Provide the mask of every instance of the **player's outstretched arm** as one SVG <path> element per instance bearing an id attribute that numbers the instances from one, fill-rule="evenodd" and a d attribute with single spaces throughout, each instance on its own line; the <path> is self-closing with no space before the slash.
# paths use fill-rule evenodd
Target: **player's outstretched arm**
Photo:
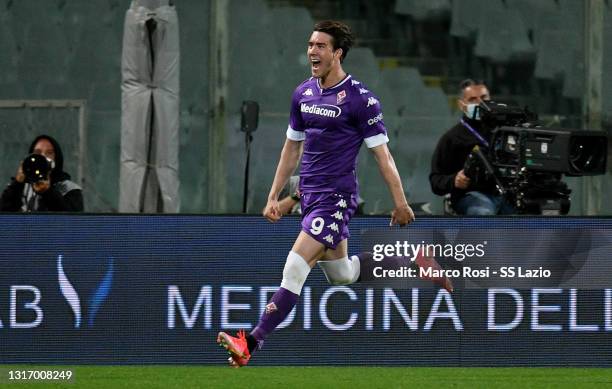
<path id="1" fill-rule="evenodd" d="M 273 183 L 268 196 L 267 204 L 263 211 L 263 216 L 271 222 L 276 222 L 281 218 L 282 214 L 279 208 L 278 198 L 281 191 L 296 168 L 302 153 L 302 143 L 304 142 L 287 139 L 283 147 L 275 175 Z"/>
<path id="2" fill-rule="evenodd" d="M 383 144 L 370 149 L 373 153 L 377 162 L 380 172 L 386 183 L 392 196 L 395 208 L 392 213 L 391 225 L 398 224 L 402 226 L 414 221 L 415 216 L 407 201 L 402 187 L 401 180 L 392 156 L 386 144 Z"/>

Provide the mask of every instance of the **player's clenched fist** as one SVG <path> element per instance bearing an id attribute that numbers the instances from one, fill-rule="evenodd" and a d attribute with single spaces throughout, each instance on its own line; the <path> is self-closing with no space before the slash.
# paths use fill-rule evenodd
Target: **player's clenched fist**
<path id="1" fill-rule="evenodd" d="M 276 222 L 280 219 L 282 215 L 279 209 L 279 207 L 278 200 L 269 200 L 266 206 L 263 211 L 263 215 L 268 221 L 272 222 Z"/>
<path id="2" fill-rule="evenodd" d="M 396 207 L 392 212 L 391 225 L 399 224 L 401 226 L 408 224 L 415 220 L 415 216 L 413 211 L 410 206 L 406 204 L 406 205 L 400 207 Z"/>

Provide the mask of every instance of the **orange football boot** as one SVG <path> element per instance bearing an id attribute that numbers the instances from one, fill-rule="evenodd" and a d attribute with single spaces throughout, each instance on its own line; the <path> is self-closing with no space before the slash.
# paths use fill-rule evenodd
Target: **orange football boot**
<path id="1" fill-rule="evenodd" d="M 231 367 L 241 367 L 246 365 L 250 359 L 251 355 L 248 349 L 245 332 L 242 330 L 237 333 L 238 337 L 231 336 L 224 332 L 218 332 L 217 343 L 225 349 L 226 349 L 231 356 L 227 359 Z"/>

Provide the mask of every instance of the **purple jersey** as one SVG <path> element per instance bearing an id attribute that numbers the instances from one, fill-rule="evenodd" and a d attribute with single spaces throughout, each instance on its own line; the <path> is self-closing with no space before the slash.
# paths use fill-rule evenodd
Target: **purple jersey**
<path id="1" fill-rule="evenodd" d="M 331 88 L 325 89 L 320 88 L 318 79 L 310 78 L 297 87 L 293 94 L 287 138 L 296 141 L 304 141 L 304 150 L 301 163 L 300 180 L 300 191 L 304 193 L 325 192 L 357 193 L 356 165 L 358 153 L 363 141 L 370 148 L 389 142 L 383 120 L 383 115 L 379 101 L 364 85 L 348 76 Z"/>

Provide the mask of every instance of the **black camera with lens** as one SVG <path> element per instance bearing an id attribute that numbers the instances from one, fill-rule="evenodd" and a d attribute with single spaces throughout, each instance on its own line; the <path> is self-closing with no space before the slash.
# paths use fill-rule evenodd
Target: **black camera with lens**
<path id="1" fill-rule="evenodd" d="M 570 206 L 570 190 L 562 180 L 563 176 L 588 176 L 605 174 L 607 161 L 608 137 L 606 132 L 576 129 L 546 128 L 538 124 L 537 115 L 525 108 L 493 101 L 483 101 L 478 108 L 484 126 L 492 131 L 488 149 L 484 152 L 478 149 L 473 151 L 468 158 L 474 171 L 485 171 L 494 178 L 500 194 L 504 195 L 520 214 L 568 214 Z"/>
<path id="2" fill-rule="evenodd" d="M 54 162 L 42 155 L 38 154 L 30 154 L 23 160 L 22 165 L 22 169 L 25 177 L 25 181 L 31 184 L 48 179 L 51 171 L 54 167 Z"/>

